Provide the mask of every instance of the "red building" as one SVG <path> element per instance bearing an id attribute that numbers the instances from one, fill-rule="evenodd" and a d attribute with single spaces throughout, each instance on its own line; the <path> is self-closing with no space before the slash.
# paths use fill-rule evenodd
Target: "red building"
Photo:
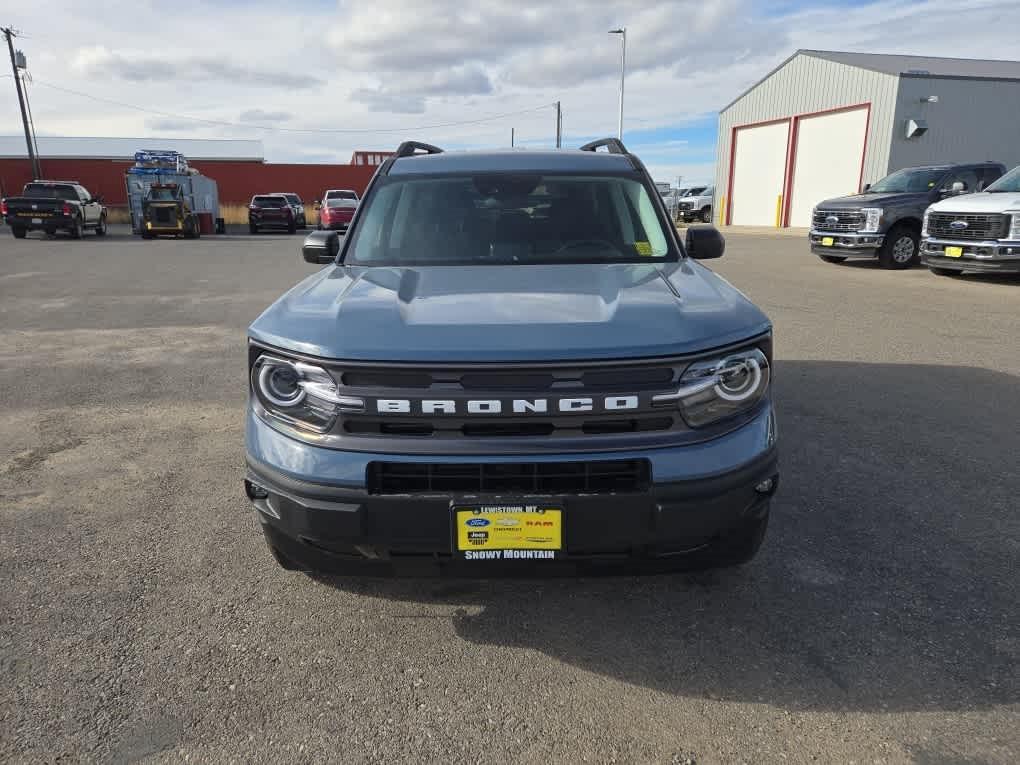
<path id="1" fill-rule="evenodd" d="M 350 188 L 362 193 L 376 170 L 375 164 L 281 164 L 264 162 L 261 141 L 106 138 L 63 138 L 39 137 L 38 142 L 43 178 L 59 180 L 75 180 L 111 205 L 127 205 L 124 172 L 132 165 L 135 151 L 146 149 L 166 149 L 178 151 L 187 157 L 190 165 L 204 175 L 217 181 L 220 204 L 247 204 L 255 193 L 294 192 L 304 200 L 318 200 L 327 188 Z M 32 177 L 23 136 L 0 136 L 0 196 L 16 195 Z M 355 152 L 356 156 L 389 155 L 393 152 Z"/>

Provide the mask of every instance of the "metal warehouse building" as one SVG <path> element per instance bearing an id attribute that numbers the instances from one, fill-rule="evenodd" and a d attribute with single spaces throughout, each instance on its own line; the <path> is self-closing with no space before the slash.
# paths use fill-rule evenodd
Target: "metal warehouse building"
<path id="1" fill-rule="evenodd" d="M 812 206 L 824 199 L 856 192 L 894 170 L 912 166 L 952 162 L 994 160 L 1010 167 L 1020 164 L 1020 62 L 800 50 L 720 111 L 715 190 L 719 222 L 732 225 L 809 226 Z"/>

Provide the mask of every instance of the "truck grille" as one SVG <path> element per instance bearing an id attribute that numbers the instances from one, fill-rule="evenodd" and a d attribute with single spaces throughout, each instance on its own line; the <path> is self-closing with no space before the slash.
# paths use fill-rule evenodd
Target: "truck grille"
<path id="1" fill-rule="evenodd" d="M 638 460 L 577 462 L 428 464 L 414 463 L 370 462 L 367 468 L 367 486 L 370 494 L 383 495 L 432 493 L 449 494 L 499 494 L 512 493 L 546 495 L 569 494 L 597 494 L 644 491 L 650 485 L 650 466 L 648 460 Z"/>
<path id="2" fill-rule="evenodd" d="M 365 413 L 344 414 L 341 427 L 346 434 L 368 437 L 393 436 L 410 439 L 472 439 L 556 436 L 569 437 L 666 431 L 685 426 L 675 410 L 650 407 L 652 395 L 673 390 L 686 363 L 659 363 L 564 368 L 534 367 L 498 369 L 487 368 L 437 369 L 406 367 L 348 369 L 337 375 L 343 394 L 364 398 L 368 403 Z M 423 413 L 421 403 L 424 399 L 454 402 L 456 412 Z M 613 396 L 637 397 L 638 406 L 608 411 L 601 403 Z M 469 414 L 467 401 L 499 401 L 499 413 Z M 561 412 L 558 404 L 563 399 L 581 397 L 592 402 L 587 410 Z M 547 411 L 513 412 L 513 400 L 544 401 Z M 407 412 L 379 412 L 380 400 L 410 402 Z"/>
<path id="3" fill-rule="evenodd" d="M 828 232 L 838 232 L 843 233 L 856 232 L 863 228 L 865 221 L 864 214 L 856 210 L 832 210 L 816 209 L 813 214 L 812 227 L 816 230 Z M 832 216 L 837 217 L 837 222 L 830 222 L 826 219 Z"/>
<path id="4" fill-rule="evenodd" d="M 993 240 L 1006 237 L 1008 230 L 1008 216 L 1003 214 L 986 214 L 933 212 L 929 214 L 928 223 L 928 235 L 932 237 L 959 240 Z M 966 226 L 960 226 L 959 223 L 966 223 Z M 956 223 L 957 227 L 952 226 Z"/>
<path id="5" fill-rule="evenodd" d="M 152 215 L 154 222 L 161 224 L 170 224 L 175 222 L 176 217 L 174 209 L 166 207 L 157 207 L 152 209 Z"/>

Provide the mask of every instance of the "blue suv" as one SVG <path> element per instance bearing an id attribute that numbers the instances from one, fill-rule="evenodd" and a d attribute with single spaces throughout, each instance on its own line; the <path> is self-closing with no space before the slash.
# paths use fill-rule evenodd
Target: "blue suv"
<path id="1" fill-rule="evenodd" d="M 724 239 L 712 226 L 691 227 L 682 243 L 644 166 L 617 139 L 604 139 L 570 151 L 445 152 L 427 144 L 407 141 L 378 169 L 346 234 L 313 231 L 302 250 L 308 262 L 327 264 L 273 303 L 249 328 L 246 489 L 273 555 L 284 568 L 316 571 L 502 573 L 624 563 L 660 568 L 737 565 L 752 559 L 762 543 L 778 478 L 776 427 L 771 394 L 772 328 L 768 318 L 732 286 L 698 261 L 723 255 Z"/>

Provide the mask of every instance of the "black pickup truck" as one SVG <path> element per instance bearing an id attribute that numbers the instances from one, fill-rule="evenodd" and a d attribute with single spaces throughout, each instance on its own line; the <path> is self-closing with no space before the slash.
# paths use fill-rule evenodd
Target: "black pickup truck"
<path id="1" fill-rule="evenodd" d="M 80 239 L 86 229 L 94 230 L 97 236 L 105 236 L 107 228 L 107 210 L 100 198 L 94 198 L 85 188 L 75 181 L 36 180 L 25 185 L 21 196 L 5 198 L 0 203 L 0 213 L 15 238 L 24 238 L 30 230 L 41 230 L 51 235 L 60 230 L 67 231 L 73 238 Z"/>
<path id="2" fill-rule="evenodd" d="M 999 163 L 985 162 L 972 164 L 952 164 L 901 169 L 864 188 L 864 193 L 822 201 L 814 208 L 809 236 L 811 251 L 827 262 L 840 263 L 851 257 L 877 257 L 883 268 L 900 269 L 910 266 L 917 258 L 924 213 L 928 206 L 947 197 L 980 191 L 1004 174 L 1005 168 Z"/>

